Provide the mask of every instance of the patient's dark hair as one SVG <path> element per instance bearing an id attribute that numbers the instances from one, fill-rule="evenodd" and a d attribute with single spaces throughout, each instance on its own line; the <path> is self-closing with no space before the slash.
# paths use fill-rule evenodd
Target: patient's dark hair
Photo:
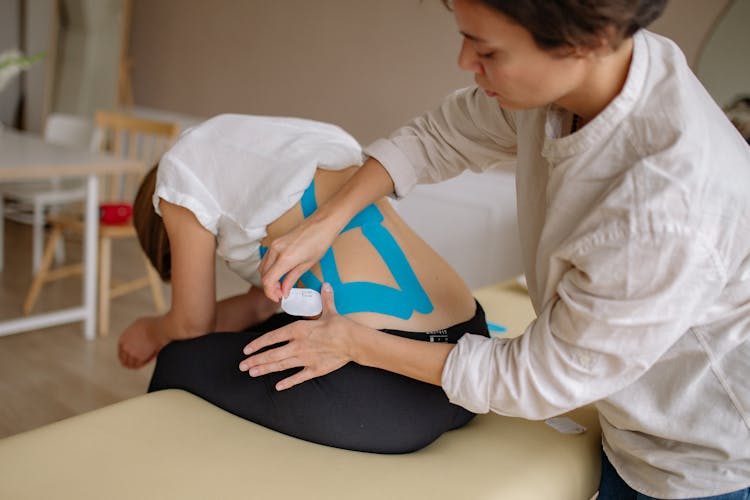
<path id="1" fill-rule="evenodd" d="M 163 281 L 169 282 L 171 277 L 171 258 L 169 240 L 162 218 L 156 213 L 153 203 L 157 174 L 157 164 L 144 177 L 135 198 L 133 208 L 133 221 L 141 247 Z"/>
<path id="2" fill-rule="evenodd" d="M 617 48 L 622 41 L 631 36 L 640 29 L 646 27 L 660 16 L 667 4 L 667 0 L 477 0 L 512 19 L 531 33 L 536 43 L 541 49 L 550 50 L 581 47 L 586 48 L 598 48 L 602 35 L 606 38 L 612 48 Z M 452 0 L 441 0 L 450 9 L 452 4 Z"/>

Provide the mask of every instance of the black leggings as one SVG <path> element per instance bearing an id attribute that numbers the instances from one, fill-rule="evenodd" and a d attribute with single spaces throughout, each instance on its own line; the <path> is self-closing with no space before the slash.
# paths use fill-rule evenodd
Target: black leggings
<path id="1" fill-rule="evenodd" d="M 164 347 L 159 354 L 148 392 L 173 388 L 186 390 L 233 414 L 282 433 L 316 443 L 352 450 L 380 453 L 408 453 L 425 447 L 445 432 L 465 425 L 475 414 L 449 402 L 442 388 L 377 368 L 365 367 L 352 362 L 333 372 L 282 391 L 275 390 L 275 384 L 298 370 L 294 369 L 253 378 L 238 369 L 238 365 L 245 356 L 242 352 L 243 346 L 264 333 L 297 320 L 285 314 L 277 314 L 251 331 L 235 333 L 214 333 L 193 339 L 173 342 Z M 443 330 L 425 333 L 384 330 L 385 333 L 413 339 L 455 343 L 466 332 L 489 336 L 483 310 L 477 302 L 476 314 L 471 320 Z"/>

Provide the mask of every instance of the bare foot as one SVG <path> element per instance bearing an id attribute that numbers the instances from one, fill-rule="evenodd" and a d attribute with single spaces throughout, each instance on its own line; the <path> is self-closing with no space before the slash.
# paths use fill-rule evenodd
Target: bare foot
<path id="1" fill-rule="evenodd" d="M 125 368 L 136 369 L 142 367 L 156 357 L 160 350 L 166 343 L 152 333 L 153 328 L 149 328 L 157 318 L 145 317 L 137 320 L 130 325 L 121 335 L 118 342 L 118 356 L 121 363 Z"/>

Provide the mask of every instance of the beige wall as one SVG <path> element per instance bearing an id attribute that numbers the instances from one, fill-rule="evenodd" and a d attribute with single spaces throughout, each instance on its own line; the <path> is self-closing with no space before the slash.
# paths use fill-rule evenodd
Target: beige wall
<path id="1" fill-rule="evenodd" d="M 750 47 L 750 31 L 748 27 L 750 20 L 750 0 L 736 0 L 718 24 L 716 29 L 703 47 L 701 59 L 695 68 L 697 73 L 706 87 L 721 106 L 731 106 L 738 97 L 750 95 L 750 66 L 747 52 Z"/>
<path id="2" fill-rule="evenodd" d="M 117 89 L 118 69 L 122 40 L 122 22 L 125 6 L 121 0 L 58 0 L 66 21 L 60 22 L 57 28 L 57 42 L 55 62 L 55 84 L 51 95 L 50 111 L 91 117 L 97 109 L 114 107 L 117 102 Z"/>
<path id="3" fill-rule="evenodd" d="M 363 142 L 375 138 L 419 112 L 428 109 L 450 90 L 471 83 L 471 78 L 458 70 L 455 61 L 459 38 L 451 16 L 437 0 L 314 0 L 135 0 L 131 46 L 134 60 L 134 96 L 137 104 L 204 116 L 226 112 L 299 116 L 338 123 Z"/>
<path id="4" fill-rule="evenodd" d="M 411 117 L 434 106 L 443 95 L 472 81 L 471 76 L 460 71 L 455 65 L 460 39 L 451 14 L 435 0 L 160 0 L 134 0 L 131 52 L 135 63 L 133 77 L 135 101 L 139 105 L 202 116 L 226 112 L 299 116 L 337 123 L 365 143 L 389 131 Z M 675 39 L 683 48 L 690 62 L 694 62 L 704 37 L 728 0 L 672 0 L 663 18 L 653 28 Z"/>
<path id="5" fill-rule="evenodd" d="M 669 37 L 678 43 L 685 54 L 689 63 L 694 67 L 700 54 L 702 46 L 720 16 L 733 0 L 671 0 L 661 18 L 654 22 L 650 29 Z"/>

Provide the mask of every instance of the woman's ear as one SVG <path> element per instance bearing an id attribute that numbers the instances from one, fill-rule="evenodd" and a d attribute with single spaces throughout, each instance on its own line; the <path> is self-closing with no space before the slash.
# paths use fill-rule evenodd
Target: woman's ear
<path id="1" fill-rule="evenodd" d="M 560 48 L 565 51 L 562 55 L 569 57 L 573 57 L 582 59 L 594 57 L 604 57 L 614 52 L 622 41 L 614 26 L 610 25 L 602 30 L 599 34 L 590 38 L 586 44 L 577 45 L 572 47 Z"/>
<path id="2" fill-rule="evenodd" d="M 623 41 L 622 33 L 618 32 L 614 25 L 609 25 L 599 32 L 598 36 L 595 37 L 593 41 L 593 45 L 589 47 L 591 54 L 601 57 L 606 56 L 616 51 Z"/>

